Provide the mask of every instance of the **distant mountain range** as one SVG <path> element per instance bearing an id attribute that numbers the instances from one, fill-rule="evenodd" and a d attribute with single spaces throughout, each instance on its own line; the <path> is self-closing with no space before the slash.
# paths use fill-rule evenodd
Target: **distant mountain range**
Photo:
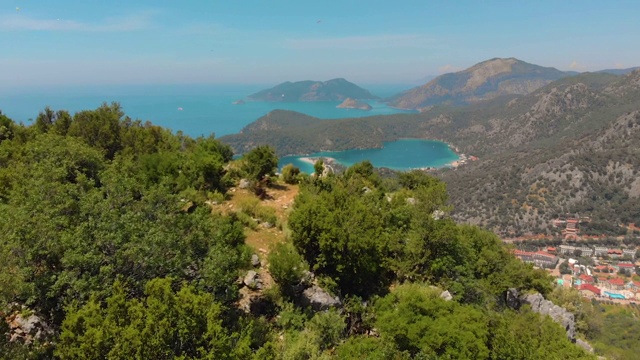
<path id="1" fill-rule="evenodd" d="M 385 100 L 391 106 L 406 109 L 419 109 L 438 104 L 467 104 L 495 98 L 506 95 L 526 95 L 555 80 L 568 76 L 565 72 L 552 68 L 530 64 L 514 58 L 495 58 L 477 64 L 463 71 L 441 75 L 421 86 L 406 91 Z"/>
<path id="2" fill-rule="evenodd" d="M 616 75 L 625 75 L 630 73 L 638 69 L 640 69 L 640 67 L 630 67 L 632 68 L 620 69 L 606 69 L 598 71 L 595 72 L 600 73 L 606 73 Z"/>
<path id="3" fill-rule="evenodd" d="M 282 83 L 272 88 L 264 90 L 248 96 L 249 100 L 259 101 L 282 102 L 313 101 L 343 101 L 348 98 L 366 100 L 379 98 L 366 90 L 342 78 L 338 78 L 322 82 L 320 81 L 309 81 L 287 82 Z"/>

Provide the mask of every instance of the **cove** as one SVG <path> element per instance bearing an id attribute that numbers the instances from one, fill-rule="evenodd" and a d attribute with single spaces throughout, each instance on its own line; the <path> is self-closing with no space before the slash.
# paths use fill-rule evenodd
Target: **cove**
<path id="1" fill-rule="evenodd" d="M 307 155 L 282 157 L 279 162 L 279 169 L 288 164 L 292 164 L 297 167 L 303 172 L 310 174 L 314 172 L 313 164 L 304 159 L 324 157 L 333 158 L 336 162 L 348 167 L 361 161 L 368 160 L 376 167 L 385 167 L 396 170 L 404 171 L 418 168 L 435 167 L 443 167 L 459 159 L 458 155 L 445 143 L 440 141 L 419 139 L 401 139 L 396 141 L 383 143 L 383 148 L 371 149 L 359 149 L 330 152 L 319 152 Z"/>

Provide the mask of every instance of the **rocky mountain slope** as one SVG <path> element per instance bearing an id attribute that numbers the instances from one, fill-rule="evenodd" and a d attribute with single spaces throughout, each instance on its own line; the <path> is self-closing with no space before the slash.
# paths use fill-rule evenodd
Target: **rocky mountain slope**
<path id="1" fill-rule="evenodd" d="M 509 103 L 503 113 L 472 120 L 467 126 L 460 128 L 449 137 L 467 151 L 476 151 L 484 154 L 484 160 L 454 171 L 443 172 L 443 178 L 448 182 L 451 197 L 457 211 L 455 215 L 459 220 L 486 226 L 505 236 L 516 236 L 530 234 L 559 234 L 559 230 L 551 227 L 551 220 L 556 216 L 573 213 L 591 217 L 593 221 L 583 228 L 584 232 L 618 234 L 626 233 L 618 224 L 640 221 L 640 181 L 637 176 L 640 167 L 640 70 L 621 78 L 600 74 L 585 74 L 573 79 L 552 84 L 526 97 Z"/>
<path id="2" fill-rule="evenodd" d="M 568 76 L 567 74 L 554 68 L 543 67 L 527 63 L 514 58 L 495 58 L 477 64 L 463 71 L 441 75 L 422 86 L 411 89 L 386 100 L 392 106 L 407 109 L 420 109 L 431 105 L 447 103 L 454 104 L 473 103 L 506 95 L 526 95 L 555 80 Z"/>
<path id="3" fill-rule="evenodd" d="M 322 82 L 318 81 L 285 82 L 269 89 L 263 90 L 247 97 L 248 99 L 256 101 L 287 102 L 304 101 L 342 101 L 347 98 L 362 99 L 375 99 L 379 98 L 366 90 L 342 78 L 338 78 Z"/>

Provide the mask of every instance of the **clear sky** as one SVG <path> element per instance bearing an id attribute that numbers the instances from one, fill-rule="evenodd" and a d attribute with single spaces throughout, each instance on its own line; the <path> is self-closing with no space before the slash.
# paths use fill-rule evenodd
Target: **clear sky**
<path id="1" fill-rule="evenodd" d="M 459 70 L 493 57 L 514 57 L 535 64 L 569 70 L 585 71 L 636 66 L 640 65 L 640 1 L 553 0 L 503 1 L 477 0 L 473 1 L 379 0 L 358 1 L 308 0 L 152 0 L 0 0 L 0 86 L 64 85 L 83 84 L 222 83 L 275 83 L 308 79 L 319 80 L 341 77 L 362 84 L 387 83 L 415 83 L 426 76 Z"/>

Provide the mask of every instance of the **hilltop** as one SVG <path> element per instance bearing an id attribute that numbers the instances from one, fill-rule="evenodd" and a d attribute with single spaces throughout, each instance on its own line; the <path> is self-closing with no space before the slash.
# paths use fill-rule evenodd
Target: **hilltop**
<path id="1" fill-rule="evenodd" d="M 260 101 L 283 102 L 312 101 L 343 101 L 348 98 L 359 99 L 379 99 L 368 91 L 342 78 L 337 78 L 326 81 L 313 81 L 309 80 L 305 81 L 291 82 L 287 81 L 269 89 L 263 90 L 247 97 L 249 100 Z"/>
<path id="2" fill-rule="evenodd" d="M 421 86 L 406 91 L 385 100 L 392 106 L 405 109 L 420 109 L 431 105 L 447 103 L 452 104 L 458 104 L 473 103 L 506 95 L 526 95 L 555 80 L 568 76 L 568 74 L 554 68 L 535 65 L 513 58 L 495 58 L 477 64 L 463 71 L 441 75 Z"/>

